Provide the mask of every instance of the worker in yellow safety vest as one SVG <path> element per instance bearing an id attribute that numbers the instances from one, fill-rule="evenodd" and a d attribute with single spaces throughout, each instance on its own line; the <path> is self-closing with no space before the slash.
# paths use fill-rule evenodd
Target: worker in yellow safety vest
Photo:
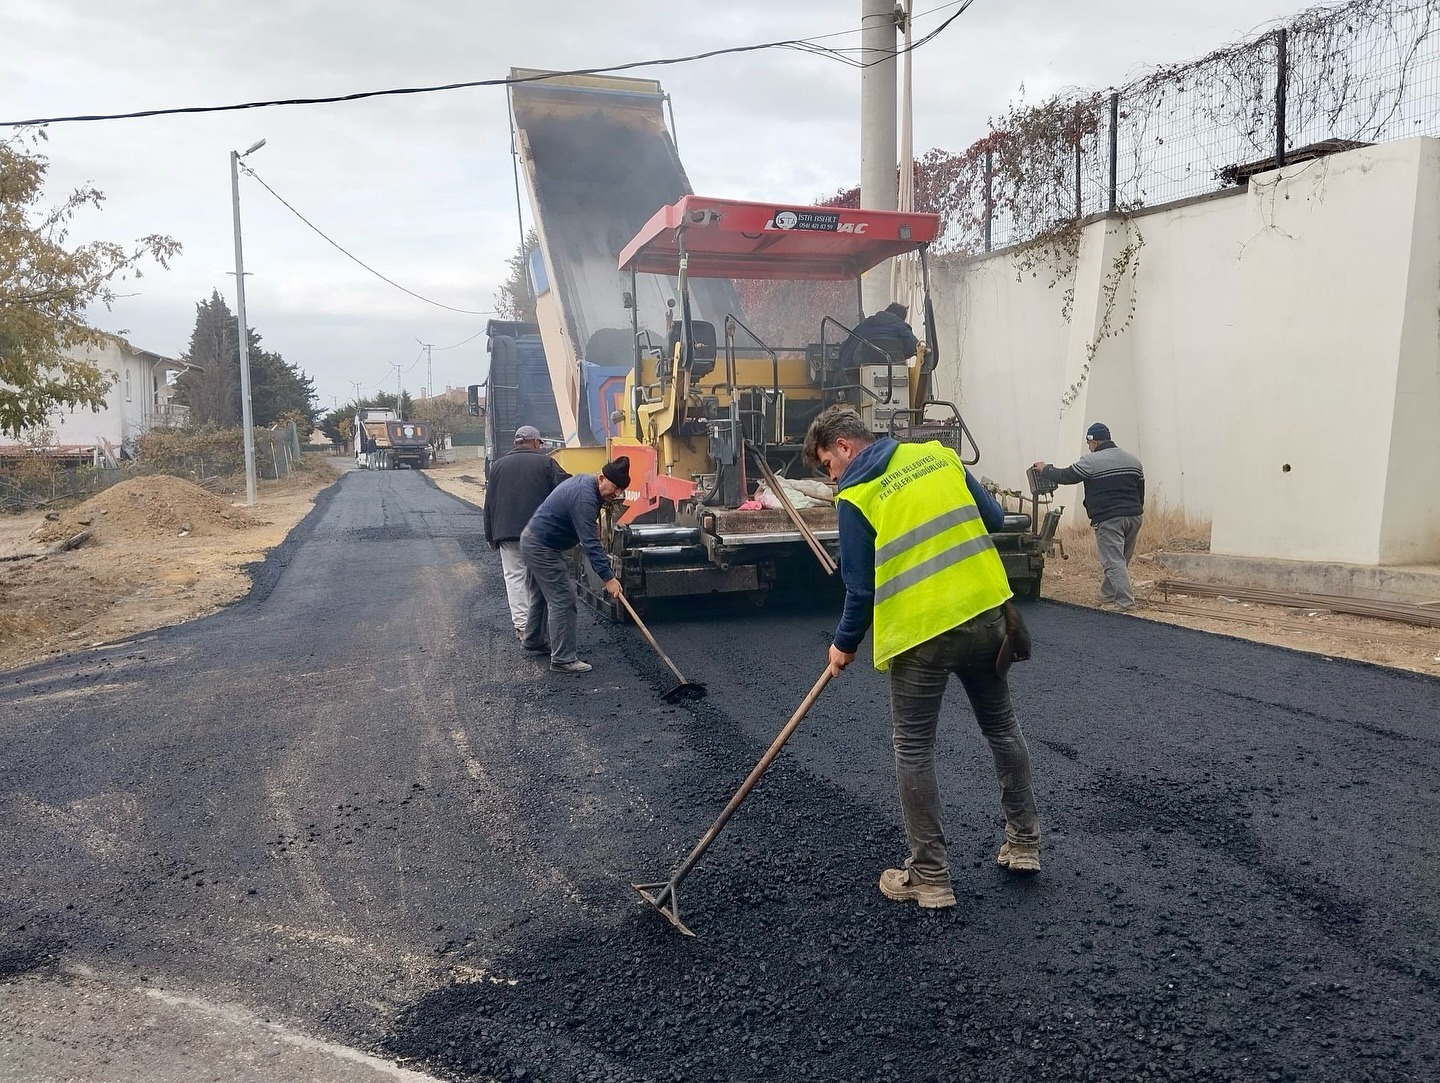
<path id="1" fill-rule="evenodd" d="M 954 451 L 938 442 L 907 443 L 875 438 L 853 407 L 837 404 L 820 413 L 808 430 L 804 455 L 836 481 L 841 567 L 846 589 L 845 607 L 829 651 L 830 674 L 837 676 L 851 663 L 873 622 L 874 665 L 889 672 L 893 737 L 899 794 L 911 854 L 902 867 L 884 870 L 878 886 L 887 897 L 933 909 L 955 905 L 935 772 L 935 738 L 943 695 L 951 673 L 959 677 L 990 748 L 999 781 L 1006 836 L 996 861 L 1012 873 L 1039 871 L 1039 831 L 1028 747 L 1013 710 L 1008 682 L 1010 661 L 1028 659 L 1031 646 L 989 532 L 1000 527 L 1004 511 L 964 468 Z"/>

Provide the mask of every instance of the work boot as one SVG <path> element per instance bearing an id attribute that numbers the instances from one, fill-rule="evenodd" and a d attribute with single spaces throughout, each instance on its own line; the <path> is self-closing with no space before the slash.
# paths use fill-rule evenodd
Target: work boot
<path id="1" fill-rule="evenodd" d="M 908 868 L 890 868 L 882 872 L 879 882 L 880 891 L 888 898 L 897 901 L 915 901 L 920 907 L 938 909 L 956 906 L 956 898 L 950 884 L 926 883 L 918 880 Z"/>
<path id="2" fill-rule="evenodd" d="M 578 659 L 567 663 L 556 663 L 552 661 L 550 668 L 552 672 L 571 674 L 581 674 L 590 672 L 593 667 L 588 663 Z"/>
<path id="3" fill-rule="evenodd" d="M 1003 843 L 997 856 L 997 865 L 1014 873 L 1037 873 L 1041 867 L 1038 845 L 1012 843 L 1008 841 Z"/>

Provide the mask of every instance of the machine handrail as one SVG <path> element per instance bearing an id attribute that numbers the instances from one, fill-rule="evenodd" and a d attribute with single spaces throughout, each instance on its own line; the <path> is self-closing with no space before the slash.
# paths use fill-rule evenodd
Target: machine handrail
<path id="1" fill-rule="evenodd" d="M 733 396 L 735 389 L 735 358 L 734 329 L 738 328 L 746 333 L 759 348 L 770 358 L 772 366 L 772 391 L 778 396 L 780 387 L 778 376 L 779 369 L 777 352 L 766 343 L 746 325 L 731 313 L 727 313 L 724 323 L 726 344 L 727 390 Z"/>
<path id="2" fill-rule="evenodd" d="M 964 421 L 961 413 L 955 404 L 947 400 L 927 399 L 921 405 L 917 411 L 911 410 L 911 414 L 918 414 L 916 421 L 911 423 L 923 425 L 926 409 L 931 406 L 943 406 L 950 410 L 959 433 L 959 446 L 956 451 L 961 463 L 967 466 L 978 464 L 980 456 L 978 444 Z M 974 453 L 973 458 L 967 459 L 964 454 L 964 442 L 968 438 Z M 890 428 L 892 437 L 896 434 L 894 420 L 892 418 Z"/>

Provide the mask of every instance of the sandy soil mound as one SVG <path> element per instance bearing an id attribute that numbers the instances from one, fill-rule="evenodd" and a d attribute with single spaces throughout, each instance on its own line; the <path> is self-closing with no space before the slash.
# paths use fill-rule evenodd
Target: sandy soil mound
<path id="1" fill-rule="evenodd" d="M 87 530 L 93 531 L 97 539 L 122 538 L 133 540 L 172 538 L 183 535 L 210 535 L 257 525 L 248 513 L 186 480 L 166 475 L 156 475 L 122 481 L 63 514 L 58 520 L 46 520 L 33 535 L 41 542 L 54 542 Z"/>

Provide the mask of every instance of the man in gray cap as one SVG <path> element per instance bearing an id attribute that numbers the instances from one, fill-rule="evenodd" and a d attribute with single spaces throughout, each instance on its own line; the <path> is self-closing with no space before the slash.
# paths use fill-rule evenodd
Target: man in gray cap
<path id="1" fill-rule="evenodd" d="M 1096 421 L 1086 432 L 1087 453 L 1070 466 L 1062 469 L 1038 460 L 1032 468 L 1043 477 L 1059 484 L 1083 484 L 1084 495 L 1083 504 L 1096 535 L 1097 547 L 1104 572 L 1100 593 L 1103 602 L 1122 611 L 1134 610 L 1135 600 L 1128 570 L 1142 523 L 1145 490 L 1142 464 L 1136 456 L 1116 446 L 1106 425 Z"/>
<path id="2" fill-rule="evenodd" d="M 529 616 L 522 642 L 526 651 L 549 652 L 552 672 L 575 674 L 588 673 L 593 667 L 577 657 L 576 587 L 568 551 L 579 545 L 608 594 L 615 598 L 622 590 L 609 558 L 599 540 L 597 523 L 602 505 L 621 497 L 630 484 L 628 456 L 621 456 L 605 464 L 598 473 L 577 475 L 561 483 L 540 505 L 521 535 L 520 548 L 529 576 Z"/>
<path id="3" fill-rule="evenodd" d="M 525 565 L 520 552 L 519 537 L 535 511 L 550 493 L 569 476 L 554 459 L 543 453 L 543 441 L 537 427 L 522 424 L 515 432 L 514 450 L 494 461 L 486 488 L 484 505 L 486 542 L 500 553 L 510 614 L 517 638 L 522 638 L 530 610 Z"/>

